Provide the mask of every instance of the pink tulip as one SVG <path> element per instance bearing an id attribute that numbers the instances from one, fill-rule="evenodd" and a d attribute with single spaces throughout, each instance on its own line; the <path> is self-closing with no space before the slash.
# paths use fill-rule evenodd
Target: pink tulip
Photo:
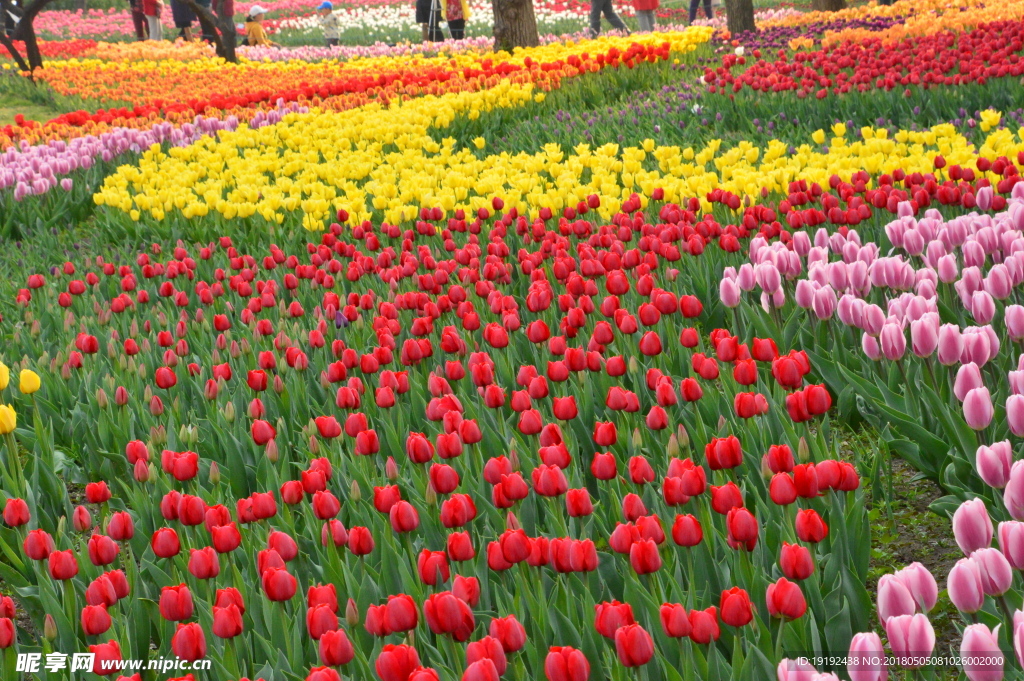
<path id="1" fill-rule="evenodd" d="M 1012 586 L 1013 576 L 1012 567 L 1002 552 L 994 548 L 985 548 L 975 551 L 971 556 L 971 560 L 977 563 L 981 577 L 983 591 L 989 596 L 998 597 L 1005 593 Z"/>
<path id="2" fill-rule="evenodd" d="M 1024 395 L 1018 394 L 1014 394 L 1007 397 L 1006 406 L 1007 422 L 1012 433 L 1018 437 L 1024 437 Z"/>
<path id="3" fill-rule="evenodd" d="M 925 566 L 918 562 L 914 562 L 893 574 L 903 584 L 911 594 L 919 609 L 923 612 L 929 612 L 935 605 L 938 598 L 938 588 L 935 578 Z"/>
<path id="4" fill-rule="evenodd" d="M 874 361 L 880 360 L 882 356 L 882 352 L 877 338 L 866 332 L 862 334 L 862 350 L 868 358 Z"/>
<path id="5" fill-rule="evenodd" d="M 937 268 L 940 281 L 947 284 L 955 282 L 958 276 L 958 267 L 955 254 L 948 254 L 939 258 Z"/>
<path id="6" fill-rule="evenodd" d="M 830 286 L 826 285 L 815 292 L 813 298 L 812 305 L 813 311 L 817 318 L 822 321 L 830 319 L 835 312 L 837 304 L 837 299 L 834 291 Z"/>
<path id="7" fill-rule="evenodd" d="M 935 645 L 935 636 L 933 628 L 928 619 L 925 615 L 919 613 L 912 615 L 904 615 L 890 618 L 886 623 L 886 632 L 891 650 L 899 659 L 900 665 L 906 668 L 918 668 L 922 666 L 926 658 L 930 657 Z"/>
<path id="8" fill-rule="evenodd" d="M 959 362 L 964 350 L 964 343 L 960 329 L 956 324 L 945 324 L 940 327 L 938 338 L 938 358 L 940 363 L 946 366 L 951 366 Z"/>
<path id="9" fill-rule="evenodd" d="M 798 307 L 805 309 L 811 309 L 812 307 L 817 287 L 815 283 L 808 279 L 802 279 L 798 281 L 795 289 L 794 300 Z"/>
<path id="10" fill-rule="evenodd" d="M 807 662 L 799 660 L 784 659 L 777 665 L 777 681 L 816 681 L 818 674 L 817 670 Z"/>
<path id="11" fill-rule="evenodd" d="M 872 631 L 855 634 L 851 641 L 847 667 L 847 671 L 851 681 L 887 681 L 887 669 L 884 663 L 885 657 L 884 649 L 878 635 Z"/>
<path id="12" fill-rule="evenodd" d="M 962 402 L 966 399 L 966 395 L 970 390 L 984 386 L 980 368 L 976 363 L 965 363 L 958 369 L 954 384 L 954 393 L 958 400 Z"/>
<path id="13" fill-rule="evenodd" d="M 1005 487 L 1009 479 L 1010 469 L 1013 462 L 1013 453 L 1009 440 L 1004 440 L 989 446 L 981 445 L 976 452 L 976 467 L 979 475 L 985 483 L 991 487 L 998 489 Z"/>
<path id="14" fill-rule="evenodd" d="M 974 319 L 978 324 L 986 324 L 990 322 L 995 314 L 995 303 L 993 297 L 987 291 L 981 290 L 973 293 L 971 300 L 971 312 Z"/>
<path id="15" fill-rule="evenodd" d="M 928 357 L 932 355 L 938 346 L 938 327 L 931 318 L 924 318 L 911 322 L 911 333 L 912 349 L 915 355 L 919 357 Z"/>
<path id="16" fill-rule="evenodd" d="M 996 531 L 999 547 L 1009 563 L 1014 569 L 1024 570 L 1024 523 L 1016 521 L 1005 521 L 999 523 Z"/>
<path id="17" fill-rule="evenodd" d="M 975 430 L 983 430 L 990 424 L 994 415 L 994 409 L 988 387 L 979 387 L 969 391 L 964 399 L 963 406 L 964 417 L 969 427 Z"/>
<path id="18" fill-rule="evenodd" d="M 880 622 L 884 625 L 890 617 L 913 614 L 916 612 L 916 602 L 910 591 L 901 580 L 892 575 L 883 575 L 878 582 L 877 597 L 877 610 Z"/>
<path id="19" fill-rule="evenodd" d="M 720 298 L 724 306 L 731 308 L 739 306 L 741 293 L 739 287 L 735 281 L 727 278 L 723 278 L 720 283 Z"/>
<path id="20" fill-rule="evenodd" d="M 1004 317 L 1004 322 L 1006 326 L 1007 333 L 1012 341 L 1017 342 L 1024 340 L 1024 306 L 1018 305 L 1011 305 L 1005 308 Z"/>
<path id="21" fill-rule="evenodd" d="M 965 660 L 964 671 L 970 681 L 1002 681 L 1003 676 L 1004 657 L 999 645 L 998 632 L 1000 625 L 991 630 L 984 624 L 973 624 L 965 628 L 960 650 L 960 654 Z"/>
<path id="22" fill-rule="evenodd" d="M 1024 520 L 1024 461 L 1016 461 L 1011 467 L 1009 480 L 1003 492 L 1003 501 L 1005 506 L 1011 517 L 1017 520 Z"/>
<path id="23" fill-rule="evenodd" d="M 987 507 L 982 499 L 976 498 L 962 502 L 954 514 L 952 520 L 953 531 L 955 539 L 965 556 L 970 556 L 974 551 L 991 546 L 993 534 L 993 526 L 987 511 Z"/>
<path id="24" fill-rule="evenodd" d="M 882 329 L 885 324 L 885 313 L 878 305 L 870 304 L 864 307 L 863 322 L 863 330 L 870 335 L 877 336 L 881 333 Z"/>
<path id="25" fill-rule="evenodd" d="M 950 571 L 947 580 L 947 590 L 951 600 L 958 610 L 967 613 L 975 613 L 983 607 L 985 598 L 979 566 L 969 558 L 959 560 Z"/>

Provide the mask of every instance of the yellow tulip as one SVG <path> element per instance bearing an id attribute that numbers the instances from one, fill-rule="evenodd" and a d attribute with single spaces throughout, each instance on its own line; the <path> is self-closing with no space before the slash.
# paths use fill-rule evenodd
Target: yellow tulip
<path id="1" fill-rule="evenodd" d="M 5 389 L 9 383 L 10 374 L 9 369 L 4 363 L 0 362 L 0 390 Z"/>
<path id="2" fill-rule="evenodd" d="M 19 389 L 24 394 L 31 394 L 39 390 L 41 382 L 39 376 L 34 371 L 26 369 L 21 371 L 20 376 Z"/>
<path id="3" fill-rule="evenodd" d="M 9 405 L 0 405 L 0 435 L 5 435 L 13 432 L 16 426 L 17 416 L 15 410 Z"/>

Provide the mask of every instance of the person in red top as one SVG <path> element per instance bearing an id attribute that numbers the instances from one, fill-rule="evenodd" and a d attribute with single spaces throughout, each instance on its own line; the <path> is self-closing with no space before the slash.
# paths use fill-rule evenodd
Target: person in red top
<path id="1" fill-rule="evenodd" d="M 149 30 L 149 40 L 162 40 L 162 25 L 160 21 L 160 17 L 163 8 L 163 4 L 162 0 L 142 0 L 142 4 L 143 14 L 145 15 Z"/>
<path id="2" fill-rule="evenodd" d="M 659 0 L 634 0 L 633 4 L 637 19 L 639 23 L 639 30 L 642 32 L 653 32 L 656 24 L 655 11 L 659 6 Z"/>

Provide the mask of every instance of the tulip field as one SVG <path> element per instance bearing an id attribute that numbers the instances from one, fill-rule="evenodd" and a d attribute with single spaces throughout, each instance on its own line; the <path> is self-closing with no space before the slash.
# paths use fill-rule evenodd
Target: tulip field
<path id="1" fill-rule="evenodd" d="M 902 0 L 829 12 L 758 6 L 757 32 L 729 35 L 721 17 L 685 27 L 685 9 L 666 7 L 654 33 L 584 35 L 588 4 L 537 1 L 541 46 L 493 52 L 487 4 L 471 4 L 481 24 L 465 40 L 416 45 L 411 3 L 372 2 L 342 7 L 348 39 L 324 49 L 310 4 L 278 0 L 269 11 L 270 36 L 292 35 L 287 47 L 239 48 L 240 62 L 228 64 L 202 43 L 127 41 L 128 11 L 44 12 L 37 22 L 45 66 L 28 75 L 0 56 L 0 96 L 54 110 L 51 119 L 14 116 L 0 130 L 0 680 L 113 679 L 120 681 L 706 681 L 1024 680 L 1024 282 L 1024 0 Z M 912 517 L 891 512 L 908 488 L 934 490 Z M 942 530 L 896 553 L 889 548 L 927 518 Z"/>

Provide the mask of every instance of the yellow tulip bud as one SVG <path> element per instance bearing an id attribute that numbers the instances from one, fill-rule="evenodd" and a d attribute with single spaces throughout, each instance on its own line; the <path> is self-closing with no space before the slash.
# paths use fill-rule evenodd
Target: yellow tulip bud
<path id="1" fill-rule="evenodd" d="M 25 369 L 20 372 L 19 390 L 24 394 L 31 394 L 39 390 L 41 384 L 40 377 L 32 370 Z"/>
<path id="2" fill-rule="evenodd" d="M 15 410 L 9 405 L 0 405 L 0 434 L 5 435 L 14 431 L 16 426 L 17 416 Z"/>
<path id="3" fill-rule="evenodd" d="M 5 389 L 9 383 L 9 369 L 4 363 L 0 362 L 0 390 Z"/>

